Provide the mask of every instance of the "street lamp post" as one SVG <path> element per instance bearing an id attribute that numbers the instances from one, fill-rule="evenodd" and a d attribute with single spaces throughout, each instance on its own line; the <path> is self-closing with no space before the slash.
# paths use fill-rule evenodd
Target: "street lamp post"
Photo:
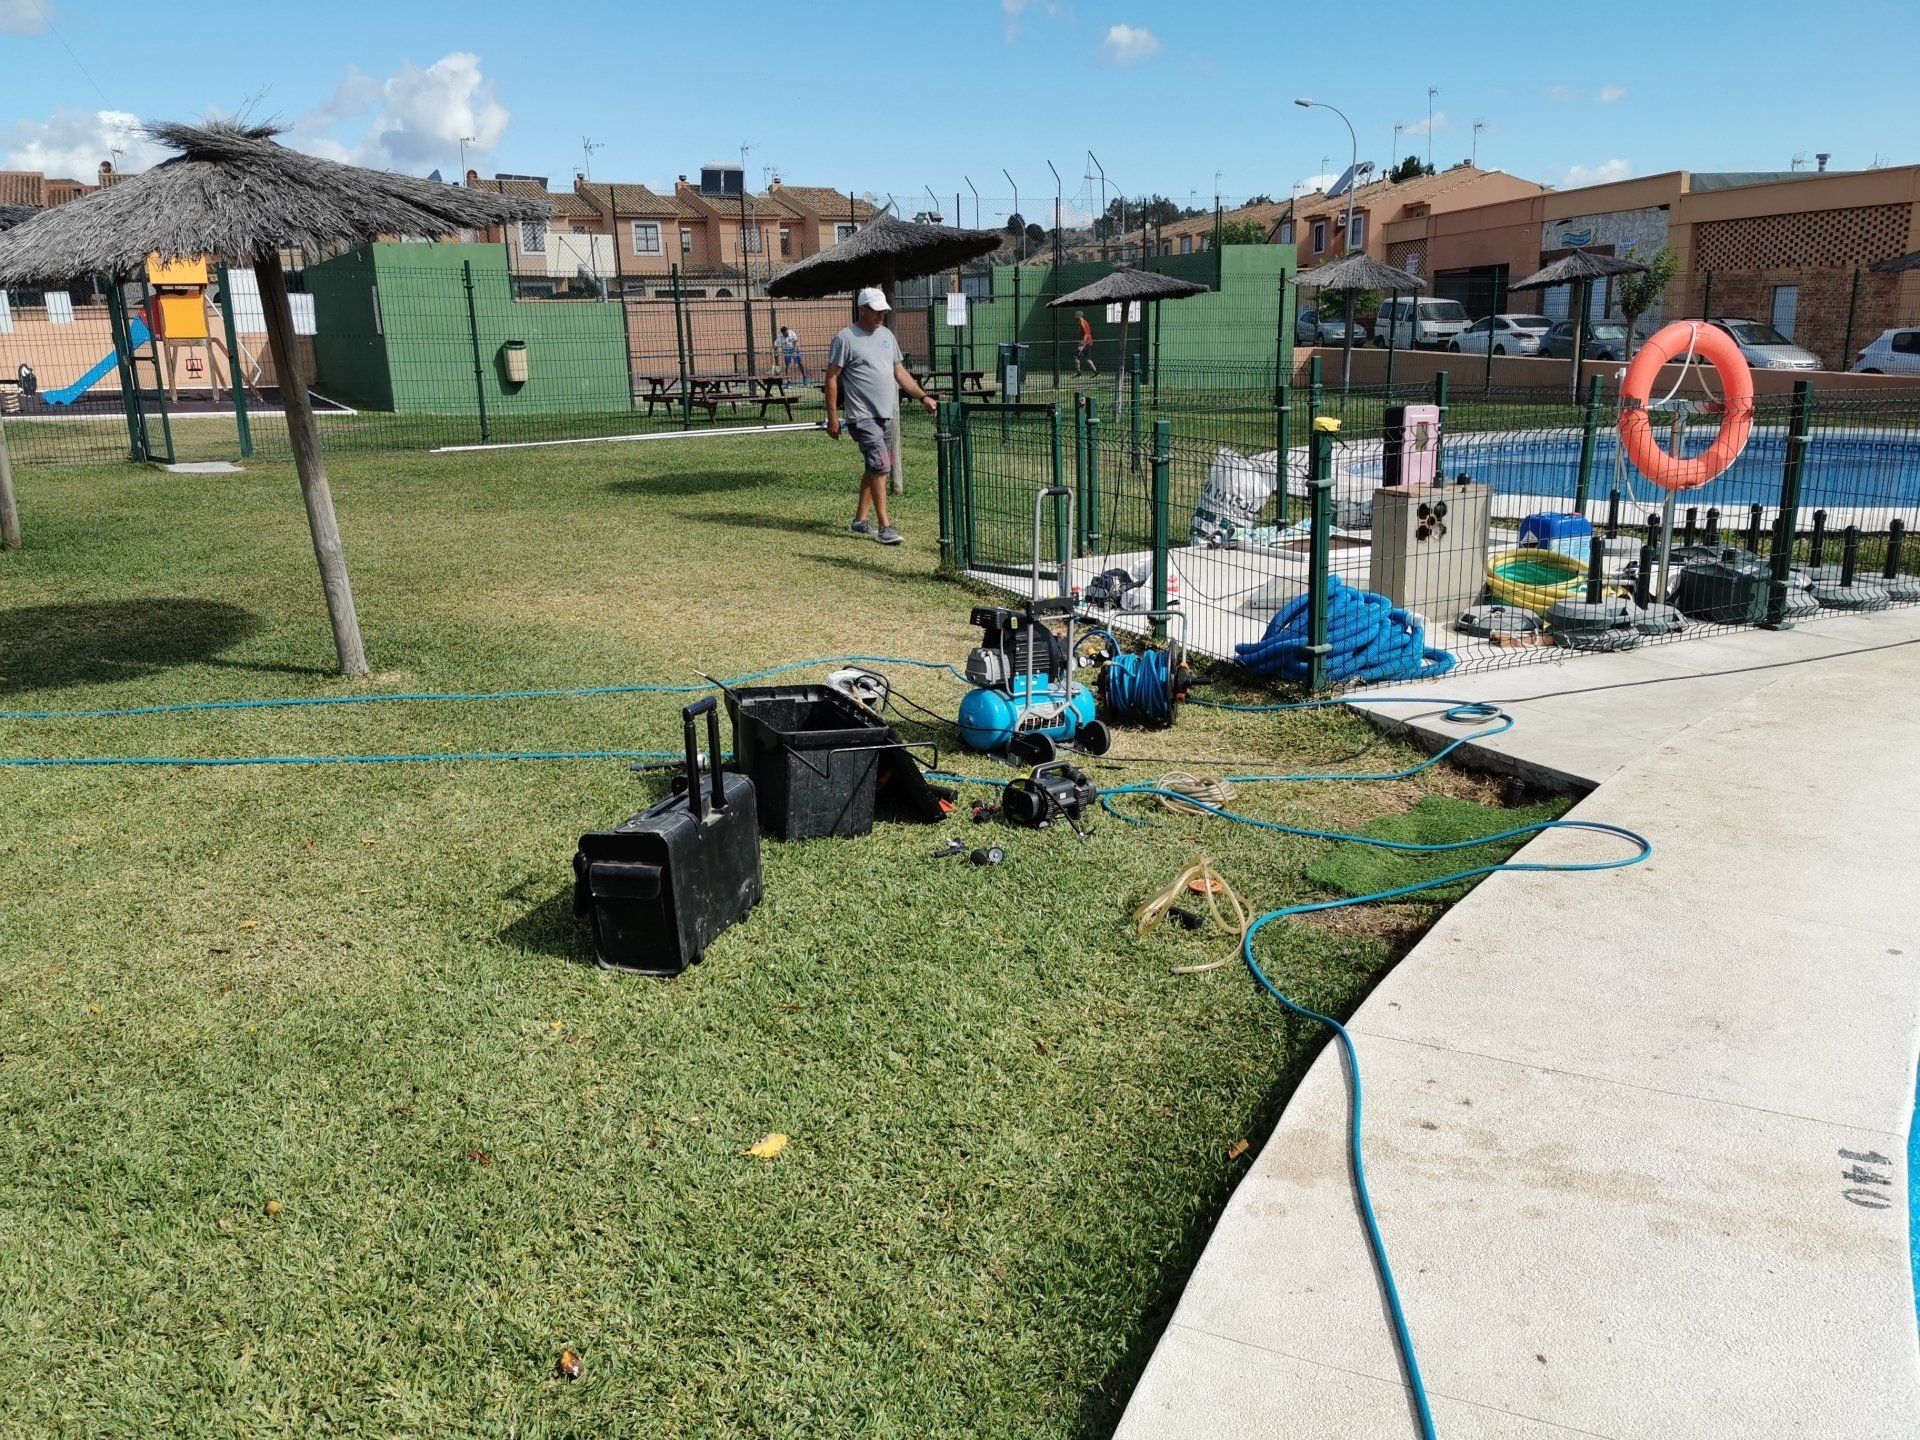
<path id="1" fill-rule="evenodd" d="M 1304 108 L 1326 108 L 1340 117 L 1349 131 L 1351 147 L 1351 162 L 1347 177 L 1347 205 L 1344 232 L 1345 254 L 1353 251 L 1352 227 L 1358 164 L 1357 151 L 1357 135 L 1349 118 L 1339 109 L 1331 104 L 1304 97 L 1295 99 L 1295 104 Z M 1348 391 L 1350 380 L 1353 333 L 1353 291 L 1348 287 L 1344 306 L 1342 387 L 1343 401 Z"/>

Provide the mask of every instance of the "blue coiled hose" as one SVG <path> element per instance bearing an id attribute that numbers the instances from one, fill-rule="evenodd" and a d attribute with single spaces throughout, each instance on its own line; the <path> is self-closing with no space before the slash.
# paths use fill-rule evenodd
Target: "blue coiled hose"
<path id="1" fill-rule="evenodd" d="M 1170 675 L 1171 658 L 1168 650 L 1151 648 L 1141 652 L 1117 654 L 1106 664 L 1104 674 L 1105 696 L 1108 712 L 1114 719 L 1152 725 L 1169 725 L 1174 719 Z"/>
<path id="2" fill-rule="evenodd" d="M 1326 683 L 1393 681 L 1432 678 L 1449 672 L 1456 662 L 1451 652 L 1425 645 L 1424 629 L 1407 609 L 1395 606 L 1387 597 L 1346 585 L 1337 575 L 1327 577 L 1327 651 L 1323 671 Z M 1311 673 L 1309 595 L 1302 594 L 1277 610 L 1261 641 L 1235 645 L 1238 661 L 1257 675 L 1307 683 Z"/>

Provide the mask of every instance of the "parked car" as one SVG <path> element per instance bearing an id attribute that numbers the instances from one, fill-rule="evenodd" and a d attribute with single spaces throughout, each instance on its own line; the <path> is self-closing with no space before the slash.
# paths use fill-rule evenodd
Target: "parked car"
<path id="1" fill-rule="evenodd" d="M 1733 318 L 1715 318 L 1707 322 L 1731 336 L 1751 367 L 1758 369 L 1797 370 L 1819 370 L 1823 363 L 1814 353 L 1796 345 L 1769 325 L 1749 319 Z"/>
<path id="2" fill-rule="evenodd" d="M 1920 374 L 1920 327 L 1901 327 L 1886 330 L 1859 353 L 1851 369 L 1858 373 L 1881 374 Z"/>
<path id="3" fill-rule="evenodd" d="M 1398 348 L 1441 348 L 1467 328 L 1468 317 L 1460 303 L 1453 300 L 1399 296 L 1382 301 L 1374 325 L 1373 336 L 1375 346 L 1386 347 L 1390 342 Z"/>
<path id="4" fill-rule="evenodd" d="M 1446 346 L 1451 353 L 1471 352 L 1485 354 L 1490 346 L 1494 355 L 1538 355 L 1553 323 L 1548 317 L 1536 314 L 1501 313 L 1475 322 L 1453 338 Z"/>
<path id="5" fill-rule="evenodd" d="M 1627 327 L 1619 321 L 1592 322 L 1585 328 L 1585 358 L 1591 360 L 1615 361 L 1627 359 Z M 1542 345 L 1540 353 L 1553 358 L 1572 358 L 1575 322 L 1564 319 L 1553 326 Z"/>
<path id="6" fill-rule="evenodd" d="M 1343 316 L 1329 313 L 1323 316 L 1313 309 L 1305 309 L 1298 312 L 1295 326 L 1296 344 L 1319 346 L 1338 346 L 1346 343 L 1347 323 Z M 1367 338 L 1364 327 L 1356 321 L 1353 327 L 1353 344 L 1363 344 Z"/>

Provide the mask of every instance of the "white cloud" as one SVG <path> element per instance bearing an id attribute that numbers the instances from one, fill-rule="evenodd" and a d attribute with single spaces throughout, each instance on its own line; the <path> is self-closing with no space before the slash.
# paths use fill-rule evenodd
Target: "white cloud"
<path id="1" fill-rule="evenodd" d="M 1023 18 L 1030 12 L 1038 13 L 1049 17 L 1059 17 L 1063 12 L 1058 0 L 1000 0 L 1000 7 L 1004 16 L 1004 37 L 1009 44 L 1021 34 Z"/>
<path id="2" fill-rule="evenodd" d="M 1556 84 L 1547 88 L 1545 94 L 1549 100 L 1561 103 L 1570 103 L 1580 98 L 1580 92 L 1573 87 L 1563 84 Z"/>
<path id="3" fill-rule="evenodd" d="M 1437 132 L 1447 127 L 1447 117 L 1444 111 L 1435 111 L 1430 120 L 1424 116 L 1413 122 L 1406 122 L 1400 128 L 1405 135 L 1426 135 L 1430 130 Z"/>
<path id="4" fill-rule="evenodd" d="M 54 9 L 53 0 L 0 0 L 0 34 L 25 37 L 43 34 L 51 28 Z"/>
<path id="5" fill-rule="evenodd" d="M 1623 158 L 1611 158 L 1595 166 L 1575 164 L 1567 168 L 1564 173 L 1564 183 L 1567 188 L 1571 188 L 1615 182 L 1629 178 L 1632 172 L 1631 164 Z"/>
<path id="6" fill-rule="evenodd" d="M 1600 89 L 1597 93 L 1597 98 L 1601 104 L 1611 104 L 1626 96 L 1628 92 L 1625 87 L 1614 85 L 1609 85 Z"/>
<path id="7" fill-rule="evenodd" d="M 101 161 L 112 159 L 119 170 L 138 171 L 166 157 L 170 152 L 148 139 L 141 131 L 139 118 L 128 112 L 105 110 L 56 109 L 47 121 L 21 120 L 0 133 L 0 145 L 4 146 L 7 167 L 55 176 L 92 182 Z"/>
<path id="8" fill-rule="evenodd" d="M 370 166 L 416 172 L 456 169 L 463 137 L 472 137 L 467 147 L 469 161 L 500 143 L 511 115 L 499 101 L 494 83 L 483 75 L 478 57 L 468 52 L 452 52 L 422 69 L 408 62 L 382 82 L 351 68 L 327 100 L 294 121 L 288 140 L 309 153 Z"/>
<path id="9" fill-rule="evenodd" d="M 1102 64 L 1114 66 L 1132 66 L 1144 63 L 1165 50 L 1164 44 L 1147 29 L 1126 24 L 1118 24 L 1111 26 L 1095 54 Z"/>

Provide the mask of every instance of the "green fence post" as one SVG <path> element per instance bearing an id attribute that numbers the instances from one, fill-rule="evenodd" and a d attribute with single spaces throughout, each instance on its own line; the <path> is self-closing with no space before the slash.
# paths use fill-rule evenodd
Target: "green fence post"
<path id="1" fill-rule="evenodd" d="M 1794 382 L 1792 410 L 1771 559 L 1771 577 L 1767 615 L 1762 627 L 1775 630 L 1791 628 L 1786 612 L 1788 583 L 1797 533 L 1797 521 L 1804 461 L 1809 442 L 1814 405 L 1813 384 L 1806 379 Z"/>
<path id="2" fill-rule="evenodd" d="M 1289 459 L 1291 386 L 1287 381 L 1283 380 L 1276 385 L 1273 400 L 1275 411 L 1276 467 L 1276 523 L 1283 527 L 1288 523 L 1290 506 L 1288 490 L 1290 475 Z"/>
<path id="3" fill-rule="evenodd" d="M 1309 643 L 1306 650 L 1309 658 L 1308 690 L 1316 694 L 1325 687 L 1326 658 L 1329 653 L 1328 622 L 1333 478 L 1331 472 L 1331 453 L 1333 434 L 1338 422 L 1328 417 L 1314 416 L 1310 441 L 1308 481 L 1311 511 L 1311 541 L 1308 589 Z"/>
<path id="4" fill-rule="evenodd" d="M 1712 319 L 1712 302 L 1713 272 L 1709 269 L 1704 272 L 1703 297 L 1701 319 Z"/>
<path id="5" fill-rule="evenodd" d="M 1163 305 L 1157 301 L 1153 303 L 1153 316 L 1151 370 L 1152 401 L 1154 408 L 1158 408 L 1160 385 L 1161 323 Z"/>
<path id="6" fill-rule="evenodd" d="M 1388 326 L 1388 338 L 1386 368 L 1386 377 L 1387 399 L 1391 403 L 1395 378 L 1397 347 L 1397 292 L 1389 292 L 1390 313 L 1393 317 Z M 1376 328 L 1379 318 L 1376 313 Z M 1417 313 L 1417 298 L 1415 302 Z"/>
<path id="7" fill-rule="evenodd" d="M 1433 386 L 1433 402 L 1438 412 L 1435 435 L 1435 479 L 1444 484 L 1447 479 L 1442 461 L 1449 404 L 1449 374 L 1443 370 L 1435 374 Z"/>
<path id="8" fill-rule="evenodd" d="M 1850 368 L 1861 283 L 1861 269 L 1857 265 L 1853 270 L 1848 312 L 1842 349 L 1835 368 L 1842 369 Z"/>
<path id="9" fill-rule="evenodd" d="M 670 267 L 673 298 L 680 400 L 683 428 L 690 428 L 691 407 L 690 394 L 690 367 L 689 346 L 690 332 L 683 333 L 685 318 L 678 263 Z"/>
<path id="10" fill-rule="evenodd" d="M 237 437 L 241 459 L 251 458 L 253 451 L 244 381 L 240 375 L 238 358 L 239 350 L 231 297 L 231 285 L 227 263 L 221 261 L 217 273 L 221 299 L 220 304 L 226 340 L 228 375 L 234 402 Z"/>
<path id="11" fill-rule="evenodd" d="M 477 315 L 471 262 L 462 262 L 466 304 L 468 316 L 481 443 L 490 442 L 490 432 L 485 395 L 484 371 L 477 327 Z"/>
<path id="12" fill-rule="evenodd" d="M 147 460 L 147 448 L 143 413 L 139 404 L 129 325 L 126 318 L 124 299 L 119 282 L 109 282 L 106 293 L 123 409 L 128 429 L 129 459 L 138 464 Z"/>
<path id="13" fill-rule="evenodd" d="M 1171 421 L 1161 420 L 1155 424 L 1154 448 L 1151 463 L 1151 509 L 1150 520 L 1152 551 L 1152 605 L 1155 610 L 1167 610 L 1169 594 Z M 1164 621 L 1155 621 L 1155 635 L 1164 633 Z"/>
<path id="14" fill-rule="evenodd" d="M 1066 489 L 1061 416 L 1058 403 L 1048 406 L 1051 474 L 1051 486 L 1057 489 Z M 1054 508 L 1055 518 L 1057 560 L 1063 566 L 1069 558 L 1069 551 L 1075 537 L 1069 533 L 1058 497 Z M 1077 491 L 1069 490 L 1069 494 L 1074 496 L 1075 523 L 1079 520 Z"/>
<path id="15" fill-rule="evenodd" d="M 937 404 L 935 437 L 936 441 L 938 532 L 938 569 L 944 573 L 952 567 L 953 536 L 952 519 L 953 487 L 950 427 L 950 403 L 943 400 Z"/>
<path id="16" fill-rule="evenodd" d="M 957 527 L 959 562 L 963 568 L 971 568 L 975 551 L 975 515 L 973 482 L 974 478 L 969 413 L 964 405 L 956 402 L 960 467 L 960 492 L 961 522 Z"/>
<path id="17" fill-rule="evenodd" d="M 1091 395 L 1085 397 L 1086 457 L 1086 536 L 1089 549 L 1096 555 L 1100 554 L 1102 541 L 1098 443 L 1100 423 L 1097 411 L 1097 403 Z"/>
<path id="18" fill-rule="evenodd" d="M 1137 471 L 1140 464 L 1142 444 L 1141 430 L 1142 418 L 1141 393 L 1143 385 L 1143 372 L 1139 355 L 1127 355 L 1128 372 L 1130 392 L 1128 398 L 1132 455 L 1131 466 Z"/>
<path id="19" fill-rule="evenodd" d="M 1085 541 L 1086 491 L 1086 456 L 1085 395 L 1076 393 L 1073 400 L 1074 426 L 1074 485 L 1076 520 L 1076 538 L 1077 553 L 1083 553 Z"/>
<path id="20" fill-rule="evenodd" d="M 1316 354 L 1310 357 L 1309 366 L 1308 395 L 1308 417 L 1310 422 L 1319 414 L 1322 402 L 1323 385 L 1321 356 Z"/>
<path id="21" fill-rule="evenodd" d="M 143 277 L 140 282 L 141 288 L 142 308 L 148 316 L 149 348 L 155 379 L 154 401 L 161 418 L 164 456 L 159 463 L 172 465 L 177 459 L 171 432 L 169 404 L 161 340 L 157 335 L 153 315 L 152 290 Z M 154 459 L 149 431 L 149 459 Z"/>
<path id="22" fill-rule="evenodd" d="M 1602 379 L 1598 374 L 1590 377 L 1584 409 L 1582 439 L 1575 495 L 1575 511 L 1585 517 L 1588 508 L 1597 437 Z"/>

